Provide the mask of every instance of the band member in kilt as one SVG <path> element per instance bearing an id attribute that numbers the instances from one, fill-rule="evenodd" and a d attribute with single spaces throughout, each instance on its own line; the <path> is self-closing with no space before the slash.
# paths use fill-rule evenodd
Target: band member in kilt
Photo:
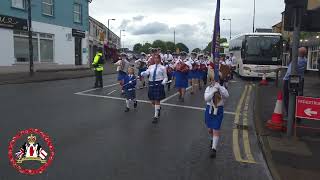
<path id="1" fill-rule="evenodd" d="M 155 112 L 154 117 L 152 123 L 157 123 L 160 116 L 160 101 L 164 99 L 165 97 L 165 91 L 164 87 L 168 80 L 166 68 L 165 66 L 161 65 L 161 59 L 160 55 L 154 55 L 153 58 L 155 64 L 151 65 L 147 70 L 141 73 L 142 76 L 149 76 L 149 84 L 148 97 L 155 109 Z"/>
<path id="2" fill-rule="evenodd" d="M 188 86 L 188 73 L 191 68 L 192 70 L 192 65 L 186 60 L 187 54 L 188 53 L 182 52 L 181 51 L 180 59 L 176 61 L 176 62 L 174 66 L 175 70 L 175 86 L 177 89 L 179 93 L 179 100 L 182 102 L 184 102 L 184 98 L 186 90 L 186 89 Z"/>
<path id="3" fill-rule="evenodd" d="M 167 70 L 168 81 L 171 81 L 167 83 L 167 90 L 170 91 L 171 87 L 171 82 L 173 77 L 174 69 L 173 58 L 171 54 L 170 53 L 171 57 L 171 59 L 169 55 L 169 58 L 167 58 L 168 56 L 165 55 L 164 59 L 164 61 L 165 59 L 164 64 Z"/>
<path id="4" fill-rule="evenodd" d="M 136 66 L 139 72 L 138 73 L 139 78 L 141 83 L 141 85 L 140 89 L 142 89 L 146 86 L 144 77 L 139 75 L 141 74 L 141 73 L 145 71 L 146 71 L 147 67 L 147 62 L 146 55 L 143 51 L 141 54 L 141 58 L 136 61 L 135 60 Z"/>
<path id="5" fill-rule="evenodd" d="M 124 78 L 127 74 L 126 72 L 128 69 L 130 65 L 127 59 L 127 55 L 125 53 L 121 53 L 121 60 L 120 60 L 114 64 L 117 66 L 118 78 L 116 79 L 120 82 L 119 83 L 121 90 L 122 94 L 124 94 L 124 90 L 123 88 L 124 82 Z"/>
<path id="6" fill-rule="evenodd" d="M 226 88 L 220 85 L 218 81 L 219 77 L 210 77 L 211 79 L 215 79 L 206 89 L 204 95 L 205 102 L 207 103 L 206 107 L 205 116 L 205 123 L 208 129 L 209 134 L 211 139 L 211 153 L 210 157 L 215 159 L 216 155 L 217 147 L 219 139 L 221 126 L 223 120 L 224 114 L 224 105 L 225 101 L 229 96 L 229 94 Z M 210 73 L 210 76 L 214 76 L 214 73 Z"/>
<path id="7" fill-rule="evenodd" d="M 128 73 L 124 78 L 124 88 L 126 100 L 126 105 L 125 112 L 129 112 L 130 110 L 130 102 L 133 102 L 134 104 L 134 108 L 137 108 L 136 91 L 135 86 L 136 88 L 137 81 L 136 77 L 134 73 L 134 69 L 133 67 L 129 67 L 128 69 Z"/>

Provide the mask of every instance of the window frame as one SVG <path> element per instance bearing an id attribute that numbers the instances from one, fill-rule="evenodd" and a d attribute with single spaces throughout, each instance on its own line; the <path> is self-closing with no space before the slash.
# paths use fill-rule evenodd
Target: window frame
<path id="1" fill-rule="evenodd" d="M 74 2 L 73 7 L 73 15 L 74 23 L 82 24 L 82 5 L 80 3 L 76 2 Z M 79 16 L 79 21 L 76 21 L 75 16 L 75 14 L 78 14 Z M 76 6 L 79 6 L 79 12 L 76 11 Z"/>
<path id="2" fill-rule="evenodd" d="M 41 0 L 42 2 L 41 1 L 42 9 L 42 14 L 44 15 L 53 17 L 54 15 L 54 0 L 51 0 L 51 4 L 46 2 L 44 1 L 46 0 Z M 44 10 L 44 5 L 51 6 L 52 14 L 45 13 Z"/>
<path id="3" fill-rule="evenodd" d="M 11 0 L 11 8 L 22 10 L 26 11 L 27 9 L 27 1 L 25 0 L 21 0 L 23 4 L 24 7 L 22 8 L 14 6 L 13 3 L 14 0 Z"/>

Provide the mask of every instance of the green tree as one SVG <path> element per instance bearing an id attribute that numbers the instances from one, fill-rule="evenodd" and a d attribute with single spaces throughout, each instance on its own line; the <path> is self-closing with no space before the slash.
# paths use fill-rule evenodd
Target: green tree
<path id="1" fill-rule="evenodd" d="M 175 44 L 173 42 L 169 41 L 167 42 L 166 43 L 167 50 L 171 50 L 169 51 L 174 52 L 176 51 Z"/>
<path id="2" fill-rule="evenodd" d="M 212 41 L 210 41 L 207 46 L 203 51 L 207 52 L 211 52 Z M 227 42 L 229 41 L 225 38 L 220 38 L 220 42 L 219 40 L 220 44 Z"/>
<path id="3" fill-rule="evenodd" d="M 152 46 L 150 43 L 146 43 L 141 47 L 140 52 L 149 53 L 149 48 L 153 47 Z"/>
<path id="4" fill-rule="evenodd" d="M 164 41 L 160 40 L 155 40 L 152 45 L 153 48 L 161 48 L 161 49 L 163 52 L 167 50 L 166 43 Z"/>
<path id="5" fill-rule="evenodd" d="M 201 49 L 200 48 L 196 48 L 191 51 L 193 52 L 200 53 L 201 51 Z"/>
<path id="6" fill-rule="evenodd" d="M 184 52 L 189 53 L 189 49 L 186 45 L 182 43 L 178 43 L 177 45 L 176 43 L 176 48 L 179 48 L 180 52 L 182 51 L 186 51 Z"/>
<path id="7" fill-rule="evenodd" d="M 138 43 L 134 45 L 133 50 L 135 53 L 141 53 L 141 50 L 143 46 L 141 45 L 143 44 Z"/>

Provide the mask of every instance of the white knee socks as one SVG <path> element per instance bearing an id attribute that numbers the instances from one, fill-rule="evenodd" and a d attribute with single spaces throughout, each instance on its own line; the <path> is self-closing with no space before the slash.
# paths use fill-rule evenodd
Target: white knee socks
<path id="1" fill-rule="evenodd" d="M 129 108 L 130 108 L 130 100 L 126 100 L 126 107 Z"/>
<path id="2" fill-rule="evenodd" d="M 155 113 L 154 117 L 158 118 L 159 117 L 160 105 L 155 105 Z"/>
<path id="3" fill-rule="evenodd" d="M 212 141 L 212 149 L 216 150 L 218 144 L 219 136 L 213 136 Z"/>

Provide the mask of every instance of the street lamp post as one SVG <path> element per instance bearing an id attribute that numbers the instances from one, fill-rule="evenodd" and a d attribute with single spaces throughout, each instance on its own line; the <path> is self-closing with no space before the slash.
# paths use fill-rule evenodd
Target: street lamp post
<path id="1" fill-rule="evenodd" d="M 122 32 L 126 31 L 124 30 L 120 30 L 120 50 L 122 47 Z"/>
<path id="2" fill-rule="evenodd" d="M 254 1 L 253 4 L 254 2 L 253 6 L 254 4 L 253 18 L 253 34 L 255 30 L 255 21 L 256 7 L 256 0 L 252 0 Z"/>
<path id="3" fill-rule="evenodd" d="M 123 43 L 123 48 L 125 48 L 124 41 L 123 41 L 122 45 Z M 122 35 L 122 37 L 125 37 L 127 35 Z"/>
<path id="4" fill-rule="evenodd" d="M 32 37 L 32 24 L 31 7 L 31 0 L 28 0 L 28 31 L 29 47 L 29 67 L 30 75 L 32 76 L 34 72 L 33 54 L 33 50 Z"/>
<path id="5" fill-rule="evenodd" d="M 109 26 L 110 24 L 110 20 L 115 21 L 115 19 L 108 19 L 108 44 L 109 46 L 110 36 L 110 30 Z"/>
<path id="6" fill-rule="evenodd" d="M 232 37 L 232 31 L 231 27 L 232 29 L 231 23 L 232 25 L 232 21 L 231 18 L 225 19 L 226 18 L 222 19 L 225 21 L 229 21 L 230 25 L 230 30 L 229 28 L 230 32 L 230 41 Z"/>

